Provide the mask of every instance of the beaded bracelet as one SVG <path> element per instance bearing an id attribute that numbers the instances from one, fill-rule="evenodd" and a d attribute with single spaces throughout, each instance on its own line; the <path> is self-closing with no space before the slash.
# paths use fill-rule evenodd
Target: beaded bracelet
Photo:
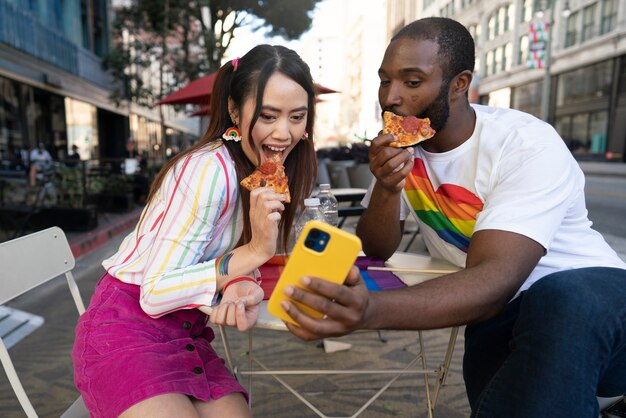
<path id="1" fill-rule="evenodd" d="M 226 289 L 231 285 L 238 282 L 245 281 L 249 281 L 253 282 L 258 285 L 260 285 L 261 281 L 249 276 L 240 276 L 231 280 L 224 286 L 222 290 L 222 294 L 225 293 Z"/>

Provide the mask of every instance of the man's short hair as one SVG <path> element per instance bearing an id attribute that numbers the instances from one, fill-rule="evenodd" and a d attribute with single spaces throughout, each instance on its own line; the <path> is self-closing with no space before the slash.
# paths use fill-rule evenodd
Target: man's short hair
<path id="1" fill-rule="evenodd" d="M 405 26 L 395 35 L 391 39 L 392 42 L 398 39 L 403 38 L 427 40 L 437 43 L 439 47 L 438 55 L 442 60 L 441 65 L 443 72 L 444 79 L 449 81 L 459 73 L 466 70 L 473 71 L 475 63 L 475 47 L 473 38 L 467 29 L 460 23 L 452 19 L 437 17 L 430 17 L 417 20 Z"/>

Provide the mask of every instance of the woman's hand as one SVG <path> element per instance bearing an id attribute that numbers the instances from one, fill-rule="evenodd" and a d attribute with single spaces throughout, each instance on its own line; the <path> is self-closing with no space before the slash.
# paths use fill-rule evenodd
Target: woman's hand
<path id="1" fill-rule="evenodd" d="M 283 204 L 286 198 L 285 195 L 276 193 L 272 188 L 262 187 L 251 191 L 250 196 L 250 217 L 252 237 L 249 244 L 252 251 L 265 261 L 275 255 L 279 229 L 278 227 L 281 219 L 281 215 L 285 208 Z"/>
<path id="2" fill-rule="evenodd" d="M 214 307 L 209 319 L 213 324 L 237 327 L 239 331 L 245 331 L 249 329 L 256 323 L 259 313 L 260 304 L 263 299 L 264 293 L 261 287 L 256 283 L 249 281 L 241 281 L 228 286 L 222 297 L 220 304 Z"/>
<path id="3" fill-rule="evenodd" d="M 357 269 L 354 265 L 349 273 L 344 285 L 339 285 L 317 278 L 304 277 L 300 282 L 311 290 L 310 292 L 294 286 L 288 286 L 285 290 L 285 294 L 291 298 L 325 315 L 323 319 L 312 318 L 303 312 L 291 301 L 284 301 L 281 305 L 287 312 L 300 326 L 295 326 L 287 322 L 288 330 L 298 337 L 305 340 L 311 340 L 345 335 L 355 330 L 363 328 L 371 307 L 368 291 Z"/>

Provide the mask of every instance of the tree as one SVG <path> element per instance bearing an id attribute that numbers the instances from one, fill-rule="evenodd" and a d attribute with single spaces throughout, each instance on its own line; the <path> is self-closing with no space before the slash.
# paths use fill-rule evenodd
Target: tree
<path id="1" fill-rule="evenodd" d="M 170 90 L 218 69 L 228 47 L 234 36 L 235 29 L 245 25 L 254 25 L 255 30 L 265 29 L 270 36 L 280 36 L 289 40 L 297 39 L 311 27 L 313 9 L 320 0 L 134 0 L 130 5 L 116 9 L 116 16 L 113 26 L 113 48 L 104 58 L 103 65 L 118 83 L 112 94 L 112 99 L 118 103 L 123 100 L 132 101 L 150 107 Z"/>

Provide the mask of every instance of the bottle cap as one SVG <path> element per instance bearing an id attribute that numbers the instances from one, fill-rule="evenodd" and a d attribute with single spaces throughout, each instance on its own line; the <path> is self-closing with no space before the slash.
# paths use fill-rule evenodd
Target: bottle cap
<path id="1" fill-rule="evenodd" d="M 318 206 L 320 205 L 320 201 L 319 198 L 306 198 L 308 199 L 304 199 L 304 205 L 307 206 Z"/>
<path id="2" fill-rule="evenodd" d="M 320 184 L 319 187 L 320 190 L 330 190 L 330 184 Z"/>

